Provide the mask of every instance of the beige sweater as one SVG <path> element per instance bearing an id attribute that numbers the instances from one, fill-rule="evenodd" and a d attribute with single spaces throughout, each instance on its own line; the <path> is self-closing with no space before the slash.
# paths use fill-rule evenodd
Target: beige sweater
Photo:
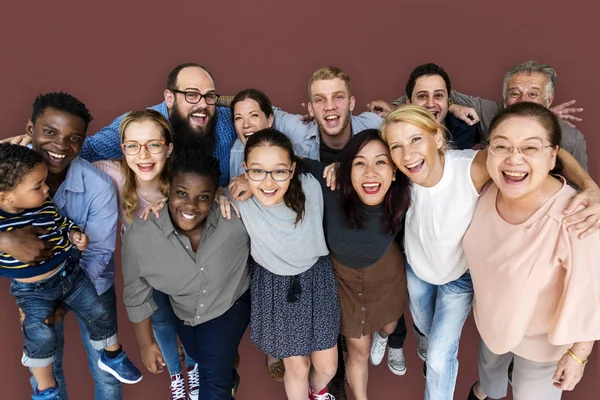
<path id="1" fill-rule="evenodd" d="M 576 191 L 566 184 L 525 222 L 517 225 L 511 225 L 502 219 L 496 209 L 498 189 L 493 183 L 482 195 L 472 223 L 464 238 L 463 244 L 474 287 L 474 316 L 481 337 L 488 348 L 497 355 L 511 352 L 532 361 L 545 362 L 558 360 L 574 342 L 600 340 L 600 235 L 598 232 L 579 240 L 575 234 L 567 232 L 566 227 L 562 222 L 564 209 Z"/>

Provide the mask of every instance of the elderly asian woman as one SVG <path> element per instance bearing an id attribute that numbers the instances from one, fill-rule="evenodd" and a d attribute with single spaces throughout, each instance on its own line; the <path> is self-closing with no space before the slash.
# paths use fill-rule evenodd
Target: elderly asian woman
<path id="1" fill-rule="evenodd" d="M 474 287 L 474 315 L 481 338 L 479 353 L 479 381 L 472 389 L 469 400 L 506 397 L 508 383 L 507 372 L 510 362 L 514 359 L 512 386 L 514 400 L 542 399 L 547 400 L 561 399 L 562 391 L 573 389 L 581 378 L 594 342 L 600 338 L 600 271 L 596 261 L 600 259 L 600 239 L 596 233 L 581 239 L 568 230 L 563 218 L 563 210 L 575 192 L 557 172 L 559 165 L 557 158 L 561 136 L 560 126 L 555 116 L 544 107 L 533 103 L 519 103 L 507 108 L 496 117 L 490 128 L 490 143 L 486 165 L 493 182 L 483 191 L 471 225 L 464 238 L 463 244 Z"/>

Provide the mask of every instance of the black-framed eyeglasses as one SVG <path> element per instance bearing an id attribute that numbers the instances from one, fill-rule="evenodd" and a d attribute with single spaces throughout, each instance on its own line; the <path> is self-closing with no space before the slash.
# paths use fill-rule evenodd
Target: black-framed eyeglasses
<path id="1" fill-rule="evenodd" d="M 267 175 L 271 175 L 272 179 L 277 182 L 281 182 L 285 181 L 290 178 L 293 171 L 292 169 L 278 169 L 270 171 L 254 168 L 249 169 L 245 169 L 246 173 L 247 173 L 249 178 L 254 181 L 262 181 L 266 179 Z"/>
<path id="2" fill-rule="evenodd" d="M 179 93 L 184 94 L 185 100 L 190 104 L 197 104 L 204 98 L 207 104 L 208 105 L 212 105 L 216 104 L 220 96 L 219 94 L 213 93 L 202 94 L 198 92 L 192 91 L 183 91 L 175 89 L 169 89 L 174 93 Z"/>
<path id="3" fill-rule="evenodd" d="M 489 148 L 491 153 L 496 156 L 505 156 L 514 154 L 515 149 L 522 154 L 529 156 L 534 156 L 540 153 L 544 149 L 549 147 L 553 147 L 553 145 L 531 144 L 520 146 L 514 146 L 502 143 L 492 143 Z"/>

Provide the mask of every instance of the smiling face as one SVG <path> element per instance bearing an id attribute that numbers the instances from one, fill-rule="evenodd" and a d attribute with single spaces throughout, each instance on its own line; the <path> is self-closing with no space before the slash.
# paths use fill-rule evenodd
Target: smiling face
<path id="1" fill-rule="evenodd" d="M 249 186 L 252 193 L 260 203 L 266 206 L 272 206 L 282 202 L 285 194 L 290 184 L 290 180 L 293 175 L 296 165 L 293 163 L 288 154 L 283 148 L 276 146 L 261 145 L 252 148 L 248 154 L 243 166 L 245 170 L 255 170 L 251 172 L 244 171 L 245 176 L 248 180 Z M 273 171 L 273 173 L 267 175 L 265 179 L 261 181 L 256 181 L 249 178 L 254 173 L 259 173 L 259 171 Z M 283 181 L 277 181 L 273 179 L 273 174 L 277 178 L 278 174 L 277 171 L 281 171 L 281 175 L 288 175 L 283 171 L 292 169 L 292 173 Z"/>
<path id="2" fill-rule="evenodd" d="M 27 133 L 32 137 L 32 148 L 41 154 L 48 167 L 49 174 L 60 175 L 65 174 L 72 160 L 78 155 L 85 138 L 85 124 L 84 120 L 77 116 L 51 108 L 46 108 L 42 114 L 38 117 L 35 122 L 29 121 L 26 126 Z"/>
<path id="3" fill-rule="evenodd" d="M 176 229 L 185 234 L 189 234 L 194 231 L 202 228 L 206 219 L 210 212 L 216 191 L 216 187 L 211 179 L 191 172 L 179 173 L 173 177 L 170 188 L 168 203 L 168 207 L 173 225 Z"/>
<path id="4" fill-rule="evenodd" d="M 255 99 L 248 98 L 235 104 L 233 112 L 234 125 L 238 136 L 241 142 L 245 145 L 249 136 L 258 131 L 272 126 L 274 117 L 272 114 L 268 118 L 261 109 L 259 104 Z"/>
<path id="5" fill-rule="evenodd" d="M 425 75 L 420 77 L 416 80 L 412 95 L 410 99 L 408 99 L 407 103 L 419 105 L 424 107 L 433 114 L 437 122 L 443 123 L 448 113 L 449 103 L 448 93 L 444 79 L 439 75 Z"/>
<path id="6" fill-rule="evenodd" d="M 439 153 L 443 145 L 443 140 L 441 132 L 431 133 L 415 125 L 405 122 L 398 122 L 389 125 L 386 129 L 387 141 L 392 159 L 397 167 L 413 182 L 422 186 L 429 187 L 433 186 L 438 183 L 443 174 L 443 155 Z"/>
<path id="7" fill-rule="evenodd" d="M 541 188 L 545 180 L 549 177 L 549 173 L 555 166 L 558 149 L 550 146 L 542 149 L 534 155 L 525 155 L 515 150 L 510 154 L 502 156 L 496 156 L 488 149 L 487 168 L 490 176 L 501 192 L 504 197 L 515 199 L 520 198 L 534 193 Z M 490 148 L 500 146 L 509 148 L 513 146 L 521 149 L 538 148 L 549 145 L 548 133 L 535 117 L 514 116 L 500 123 L 490 135 Z"/>
<path id="8" fill-rule="evenodd" d="M 390 157 L 389 151 L 386 145 L 382 142 L 378 140 L 373 140 L 364 145 L 352 162 L 351 177 L 352 185 L 360 200 L 367 205 L 372 206 L 380 204 L 384 199 L 392 183 L 395 179 L 395 173 L 396 169 Z"/>
<path id="9" fill-rule="evenodd" d="M 311 116 L 314 117 L 318 125 L 320 132 L 324 137 L 329 136 L 335 137 L 344 134 L 350 137 L 350 115 L 354 108 L 355 104 L 355 99 L 350 94 L 346 84 L 342 79 L 338 78 L 322 80 L 315 81 L 311 86 L 311 97 L 308 104 L 308 109 Z"/>
<path id="10" fill-rule="evenodd" d="M 166 103 L 169 110 L 169 115 L 171 119 L 176 121 L 178 125 L 185 123 L 190 132 L 194 132 L 199 134 L 203 134 L 210 130 L 211 122 L 215 115 L 216 105 L 208 105 L 204 97 L 196 104 L 191 104 L 185 99 L 185 94 L 166 90 L 164 94 Z M 207 72 L 198 67 L 187 67 L 180 71 L 177 78 L 176 89 L 183 92 L 192 92 L 204 95 L 210 93 L 215 93 L 215 86 L 213 80 Z"/>
<path id="11" fill-rule="evenodd" d="M 49 192 L 49 188 L 45 181 L 48 171 L 48 169 L 45 163 L 39 163 L 26 174 L 18 185 L 8 192 L 0 192 L 0 197 L 2 201 L 1 208 L 8 212 L 16 214 L 21 212 L 25 209 L 35 208 L 40 206 L 48 196 Z"/>
<path id="12" fill-rule="evenodd" d="M 125 129 L 123 137 L 123 143 L 127 144 L 132 142 L 136 142 L 141 145 L 140 151 L 135 155 L 129 155 L 125 153 L 124 156 L 128 166 L 135 174 L 140 181 L 149 182 L 159 179 L 161 173 L 172 150 L 172 144 L 166 145 L 162 145 L 162 152 L 155 154 L 149 152 L 143 145 L 149 146 L 149 142 L 155 142 L 158 147 L 157 141 L 166 142 L 167 138 L 165 138 L 160 127 L 154 122 L 146 120 L 140 121 L 133 121 L 129 123 Z"/>
<path id="13" fill-rule="evenodd" d="M 506 91 L 505 105 L 508 106 L 525 101 L 537 103 L 549 108 L 555 95 L 547 92 L 548 86 L 548 78 L 542 73 L 516 73 L 508 81 L 506 87 Z"/>

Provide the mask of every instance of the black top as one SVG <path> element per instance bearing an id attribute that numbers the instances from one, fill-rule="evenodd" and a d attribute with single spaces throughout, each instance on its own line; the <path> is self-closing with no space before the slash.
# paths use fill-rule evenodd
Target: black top
<path id="1" fill-rule="evenodd" d="M 365 216 L 365 227 L 361 229 L 350 228 L 346 222 L 342 211 L 340 194 L 339 190 L 332 191 L 326 185 L 326 181 L 322 176 L 326 164 L 311 159 L 303 158 L 303 170 L 312 174 L 320 183 L 322 187 L 325 208 L 324 221 L 325 238 L 332 257 L 349 268 L 363 268 L 372 265 L 388 251 L 390 245 L 394 239 L 396 232 L 392 233 L 384 230 L 382 220 L 385 214 L 382 204 L 375 206 L 368 206 L 360 201 L 360 207 Z"/>
<path id="2" fill-rule="evenodd" d="M 328 146 L 321 140 L 319 149 L 320 161 L 324 163 L 329 164 L 336 162 L 341 151 L 341 149 L 335 149 L 331 148 Z"/>
<path id="3" fill-rule="evenodd" d="M 445 124 L 450 133 L 451 147 L 453 149 L 459 150 L 472 149 L 475 145 L 479 143 L 479 133 L 476 125 L 470 126 L 465 122 L 457 118 L 449 112 L 444 121 Z"/>

